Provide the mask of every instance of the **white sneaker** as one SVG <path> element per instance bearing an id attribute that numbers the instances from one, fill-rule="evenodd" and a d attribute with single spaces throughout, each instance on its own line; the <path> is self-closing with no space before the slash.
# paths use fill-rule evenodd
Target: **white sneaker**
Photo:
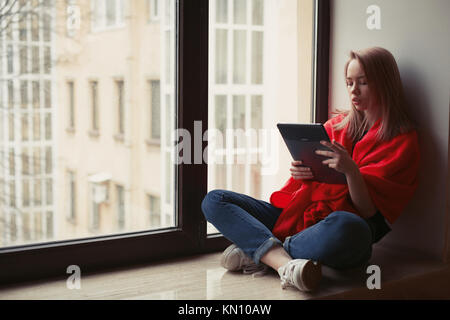
<path id="1" fill-rule="evenodd" d="M 266 265 L 262 264 L 258 265 L 238 247 L 234 244 L 228 246 L 222 254 L 220 264 L 221 262 L 221 266 L 230 271 L 238 271 L 242 270 L 246 274 L 254 274 L 254 276 L 262 276 L 267 272 L 268 268 Z"/>
<path id="2" fill-rule="evenodd" d="M 302 259 L 295 259 L 290 261 L 286 264 L 278 269 L 278 273 L 281 279 L 281 285 L 283 289 L 287 288 L 289 286 L 293 286 L 297 288 L 301 291 L 309 292 L 317 289 L 322 276 L 321 268 L 321 264 L 315 261 Z"/>

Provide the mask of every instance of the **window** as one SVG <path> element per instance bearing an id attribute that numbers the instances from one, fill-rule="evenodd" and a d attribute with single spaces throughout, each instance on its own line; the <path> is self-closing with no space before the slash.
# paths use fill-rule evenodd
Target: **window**
<path id="1" fill-rule="evenodd" d="M 13 148 L 10 148 L 9 153 L 9 174 L 12 176 L 16 175 L 15 174 L 15 153 Z"/>
<path id="2" fill-rule="evenodd" d="M 40 62 L 39 51 L 39 47 L 37 46 L 33 46 L 32 49 L 32 73 L 36 74 L 40 72 L 40 65 L 39 67 Z M 24 70 L 26 70 L 26 62 L 25 65 Z"/>
<path id="3" fill-rule="evenodd" d="M 52 107 L 51 82 L 50 80 L 44 80 L 44 107 L 46 108 L 50 108 Z"/>
<path id="4" fill-rule="evenodd" d="M 221 182 L 226 187 L 242 187 L 245 192 L 264 195 L 267 181 L 264 164 L 245 162 L 234 170 L 227 162 L 204 164 L 197 150 L 226 159 L 243 156 L 247 159 L 264 154 L 265 148 L 248 143 L 237 149 L 233 146 L 240 142 L 236 136 L 224 137 L 222 146 L 213 149 L 211 141 L 202 140 L 204 130 L 266 129 L 276 117 L 274 105 L 284 105 L 273 97 L 284 96 L 276 91 L 286 83 L 288 105 L 309 105 L 290 98 L 299 88 L 294 81 L 274 81 L 281 79 L 269 49 L 282 51 L 272 43 L 277 36 L 269 13 L 277 12 L 278 2 L 273 0 L 249 1 L 167 0 L 158 2 L 159 20 L 150 25 L 138 23 L 146 20 L 145 1 L 135 1 L 128 7 L 127 22 L 140 30 L 130 37 L 121 8 L 126 1 L 102 1 L 78 2 L 81 12 L 89 11 L 85 4 L 95 9 L 89 17 L 91 28 L 78 30 L 77 35 L 81 40 L 76 46 L 66 46 L 65 28 L 54 28 L 47 40 L 38 27 L 46 8 L 42 8 L 35 23 L 30 19 L 27 32 L 29 45 L 30 72 L 32 67 L 32 46 L 39 47 L 39 74 L 16 76 L 20 69 L 19 33 L 6 31 L 0 56 L 3 66 L 9 66 L 0 71 L 4 81 L 0 84 L 12 110 L 22 112 L 14 117 L 6 111 L 2 124 L 6 135 L 0 143 L 2 162 L 12 146 L 18 161 L 14 177 L 8 176 L 0 189 L 5 202 L 0 203 L 0 211 L 11 230 L 15 218 L 18 232 L 15 243 L 2 236 L 0 240 L 0 283 L 52 275 L 65 276 L 68 259 L 81 265 L 92 266 L 92 260 L 101 268 L 126 265 L 133 261 L 146 261 L 160 257 L 224 248 L 229 242 L 220 235 L 207 235 L 207 227 L 200 211 L 200 204 L 209 187 Z M 130 141 L 126 147 L 114 143 L 116 104 L 115 85 L 108 80 L 124 74 L 133 74 L 127 81 L 126 123 L 130 126 Z M 57 124 L 70 122 L 66 116 L 70 107 L 70 87 L 69 82 L 86 84 L 72 91 L 73 99 L 78 105 L 76 127 L 93 133 L 102 128 L 102 137 L 85 141 L 85 135 L 66 135 Z M 191 146 L 182 151 L 183 156 L 191 155 L 191 161 L 175 165 L 173 160 L 180 147 L 173 139 L 176 127 L 192 133 Z M 20 134 L 19 125 L 23 114 L 28 116 L 29 140 L 11 139 L 7 132 Z M 21 109 L 22 94 L 20 81 L 27 81 L 29 107 Z M 53 7 L 48 23 L 52 28 L 65 18 Z M 149 136 L 160 138 L 159 148 L 148 148 L 143 140 Z M 67 51 L 67 60 L 52 59 L 51 52 Z M 124 229 L 119 229 L 120 203 L 124 203 Z M 76 184 L 71 188 L 66 168 L 76 174 Z M 296 32 L 282 36 L 293 37 L 292 49 L 299 45 Z M 23 207 L 23 194 L 29 192 L 29 206 Z M 284 73 L 299 70 L 286 63 Z M 72 214 L 69 210 L 75 211 L 75 223 L 64 216 Z M 283 51 L 292 59 L 296 49 Z M 69 197 L 73 197 L 74 209 L 68 209 Z M 120 181 L 123 191 L 111 181 Z M 67 86 L 68 94 L 57 94 Z M 203 126 L 199 131 L 195 121 L 200 121 Z M 71 195 L 71 189 L 85 190 Z M 209 20 L 208 7 L 215 18 Z M 33 159 L 38 155 L 42 159 L 39 163 Z M 110 254 L 127 251 L 126 255 Z M 100 113 L 100 106 L 109 107 Z M 90 24 L 83 19 L 81 26 Z M 136 45 L 141 49 L 137 56 Z M 288 11 L 293 14 L 301 9 Z"/>
<path id="5" fill-rule="evenodd" d="M 45 116 L 45 139 L 47 140 L 51 140 L 52 138 L 52 120 L 51 115 L 50 113 L 46 113 Z"/>
<path id="6" fill-rule="evenodd" d="M 40 82 L 38 81 L 32 81 L 32 84 L 33 108 L 39 108 L 40 106 Z"/>
<path id="7" fill-rule="evenodd" d="M 68 171 L 67 176 L 68 203 L 67 218 L 71 221 L 75 221 L 76 219 L 76 211 L 77 207 L 76 206 L 77 201 L 76 192 L 76 179 L 75 172 L 71 171 Z"/>
<path id="8" fill-rule="evenodd" d="M 289 162 L 289 158 L 283 154 L 279 155 L 278 148 L 279 133 L 275 130 L 277 122 L 289 121 L 298 122 L 308 122 L 313 121 L 310 107 L 312 99 L 311 68 L 312 61 L 302 59 L 302 52 L 312 52 L 312 40 L 304 41 L 309 36 L 298 27 L 301 22 L 312 35 L 313 1 L 289 1 L 284 4 L 269 0 L 210 0 L 209 65 L 210 84 L 209 95 L 209 130 L 217 130 L 213 145 L 208 148 L 208 190 L 222 188 L 250 195 L 259 199 L 268 199 L 274 182 L 283 180 L 278 164 Z M 297 85 L 300 78 L 303 83 L 303 92 L 311 92 L 300 97 L 298 89 L 288 89 L 288 82 Z M 217 231 L 208 223 L 208 232 L 213 233 Z M 283 21 L 283 27 L 279 24 Z"/>
<path id="9" fill-rule="evenodd" d="M 21 46 L 20 49 L 20 72 L 21 74 L 25 74 L 28 73 L 28 50 L 26 46 Z M 34 71 L 34 70 L 35 69 L 31 70 Z M 34 49 L 33 52 L 34 54 Z M 34 63 L 34 58 L 33 61 Z"/>
<path id="10" fill-rule="evenodd" d="M 151 21 L 158 21 L 160 17 L 160 13 L 159 0 L 146 0 L 147 4 L 148 20 Z"/>
<path id="11" fill-rule="evenodd" d="M 117 93 L 117 133 L 122 136 L 124 135 L 125 131 L 125 120 L 124 99 L 124 81 L 122 80 L 118 80 L 116 81 L 115 81 Z"/>
<path id="12" fill-rule="evenodd" d="M 148 205 L 149 219 L 149 223 L 151 227 L 157 227 L 161 226 L 161 221 L 160 198 L 156 196 L 150 195 L 148 195 Z"/>
<path id="13" fill-rule="evenodd" d="M 100 205 L 94 200 L 93 199 L 91 206 L 92 204 L 91 211 L 92 209 L 91 216 L 91 221 L 90 228 L 92 233 L 96 233 L 100 226 L 100 212 L 99 214 L 100 209 Z"/>
<path id="14" fill-rule="evenodd" d="M 117 220 L 118 228 L 122 230 L 125 226 L 125 196 L 124 187 L 119 185 L 116 185 L 116 197 L 117 205 L 116 203 L 117 209 Z"/>
<path id="15" fill-rule="evenodd" d="M 20 83 L 21 102 L 21 106 L 24 110 L 25 109 L 28 107 L 28 81 L 23 81 L 23 79 Z"/>
<path id="16" fill-rule="evenodd" d="M 75 92 L 74 81 L 68 81 L 67 84 L 68 100 L 67 98 L 68 112 L 68 129 L 70 129 L 74 130 L 75 128 Z"/>
<path id="17" fill-rule="evenodd" d="M 161 136 L 161 112 L 160 101 L 161 103 L 160 96 L 160 80 L 152 80 L 149 82 L 150 90 L 150 122 L 149 120 L 150 126 L 150 140 L 160 140 Z"/>
<path id="18" fill-rule="evenodd" d="M 91 22 L 93 31 L 99 31 L 111 28 L 124 27 L 124 8 L 125 0 L 92 0 L 92 18 Z"/>
<path id="19" fill-rule="evenodd" d="M 91 109 L 91 131 L 95 133 L 97 133 L 99 129 L 99 114 L 98 107 L 99 109 L 98 102 L 98 82 L 96 81 L 91 81 L 90 84 Z"/>

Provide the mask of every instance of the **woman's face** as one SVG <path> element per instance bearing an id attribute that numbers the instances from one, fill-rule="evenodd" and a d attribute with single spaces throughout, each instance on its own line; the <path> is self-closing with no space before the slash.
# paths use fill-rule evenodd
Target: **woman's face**
<path id="1" fill-rule="evenodd" d="M 366 76 L 362 67 L 357 59 L 352 59 L 349 63 L 347 68 L 346 83 L 349 96 L 352 103 L 357 110 L 366 112 L 373 113 L 373 107 L 375 103 L 374 99 L 374 95 L 369 88 Z"/>

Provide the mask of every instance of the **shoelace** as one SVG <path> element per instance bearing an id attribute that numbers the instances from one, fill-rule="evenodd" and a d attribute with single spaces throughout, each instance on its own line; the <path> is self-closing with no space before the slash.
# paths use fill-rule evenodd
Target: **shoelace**
<path id="1" fill-rule="evenodd" d="M 296 264 L 291 261 L 287 263 L 287 265 L 283 267 L 282 274 L 280 275 L 281 281 L 281 286 L 283 290 L 289 286 L 295 286 L 293 282 L 293 273 L 296 266 Z"/>

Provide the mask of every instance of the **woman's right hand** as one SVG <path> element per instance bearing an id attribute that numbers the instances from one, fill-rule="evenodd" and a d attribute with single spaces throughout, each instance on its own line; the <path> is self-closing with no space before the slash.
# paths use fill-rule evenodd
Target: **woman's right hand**
<path id="1" fill-rule="evenodd" d="M 301 166 L 302 165 L 302 161 L 292 161 L 290 171 L 291 171 L 291 175 L 295 180 L 302 179 L 306 180 L 313 179 L 313 175 L 310 168 L 309 167 Z"/>

